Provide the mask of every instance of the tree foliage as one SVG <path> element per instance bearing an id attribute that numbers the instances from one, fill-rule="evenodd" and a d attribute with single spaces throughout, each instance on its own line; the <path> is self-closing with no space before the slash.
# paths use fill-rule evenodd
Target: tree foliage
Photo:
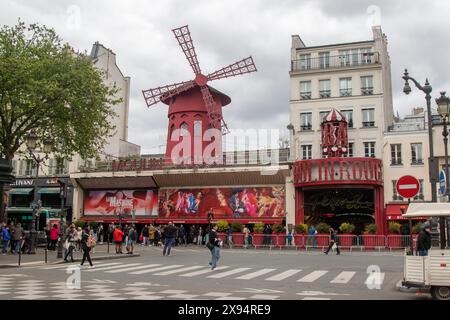
<path id="1" fill-rule="evenodd" d="M 103 72 L 93 67 L 93 61 L 85 54 L 77 53 L 56 34 L 54 30 L 37 24 L 26 25 L 20 21 L 13 27 L 5 26 L 0 29 L 0 155 L 10 160 L 25 141 L 29 133 L 33 130 L 41 139 L 52 138 L 55 146 L 54 152 L 58 156 L 70 159 L 76 152 L 83 158 L 94 158 L 105 144 L 107 138 L 113 134 L 114 127 L 110 120 L 116 115 L 112 108 L 122 100 L 116 98 L 117 88 L 105 85 L 103 81 Z"/>

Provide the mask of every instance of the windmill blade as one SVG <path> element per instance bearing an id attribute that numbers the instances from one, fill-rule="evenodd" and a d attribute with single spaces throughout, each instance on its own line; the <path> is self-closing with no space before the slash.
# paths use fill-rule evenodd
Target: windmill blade
<path id="1" fill-rule="evenodd" d="M 209 88 L 205 85 L 200 87 L 202 95 L 206 108 L 210 122 L 211 128 L 220 129 L 224 135 L 225 134 L 230 133 L 227 126 L 223 119 L 221 111 L 221 107 L 215 102 L 210 92 Z"/>
<path id="2" fill-rule="evenodd" d="M 251 56 L 250 56 L 235 63 L 209 74 L 207 77 L 209 81 L 224 78 L 240 75 L 257 71 L 256 67 Z"/>
<path id="3" fill-rule="evenodd" d="M 189 89 L 195 86 L 195 83 L 192 81 L 186 81 L 188 82 L 183 82 L 165 86 L 159 87 L 152 89 L 142 91 L 144 96 L 144 98 L 148 107 L 161 101 L 161 98 L 169 98 L 173 96 Z"/>
<path id="4" fill-rule="evenodd" d="M 201 71 L 193 43 L 188 26 L 187 25 L 172 30 L 187 59 L 194 72 L 196 75 L 201 73 Z"/>

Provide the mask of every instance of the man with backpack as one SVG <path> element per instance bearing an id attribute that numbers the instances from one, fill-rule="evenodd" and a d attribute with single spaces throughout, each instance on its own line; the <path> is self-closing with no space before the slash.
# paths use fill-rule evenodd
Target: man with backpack
<path id="1" fill-rule="evenodd" d="M 136 232 L 134 224 L 132 225 L 131 225 L 128 231 L 127 244 L 127 254 L 133 254 L 134 246 L 135 241 L 136 243 L 137 237 L 137 232 Z"/>
<path id="2" fill-rule="evenodd" d="M 210 267 L 211 265 L 211 270 L 214 270 L 220 257 L 220 248 L 222 244 L 220 239 L 217 236 L 217 228 L 215 225 L 210 232 L 209 235 L 209 241 L 207 244 L 207 246 L 211 253 L 211 262 L 209 262 Z"/>
<path id="3" fill-rule="evenodd" d="M 169 222 L 169 225 L 165 227 L 163 232 L 165 240 L 165 243 L 163 251 L 163 256 L 165 256 L 167 251 L 167 256 L 170 256 L 170 251 L 177 233 L 177 229 L 173 224 L 172 222 Z"/>

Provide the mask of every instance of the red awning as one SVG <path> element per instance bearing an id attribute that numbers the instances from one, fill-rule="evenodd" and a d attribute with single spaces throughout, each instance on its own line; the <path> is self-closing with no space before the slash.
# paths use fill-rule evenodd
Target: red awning
<path id="1" fill-rule="evenodd" d="M 386 220 L 408 220 L 410 219 L 402 217 L 402 214 L 406 212 L 408 208 L 408 204 L 387 204 L 386 209 Z M 427 220 L 426 218 L 418 217 L 416 218 L 412 218 L 411 220 Z M 402 212 L 402 208 L 404 208 L 404 212 Z"/>

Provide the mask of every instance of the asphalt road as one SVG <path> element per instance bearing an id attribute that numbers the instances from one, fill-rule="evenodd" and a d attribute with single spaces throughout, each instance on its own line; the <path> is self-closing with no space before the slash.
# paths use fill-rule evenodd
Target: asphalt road
<path id="1" fill-rule="evenodd" d="M 79 269 L 77 264 L 29 266 L 3 270 L 0 276 L 0 299 L 140 299 L 148 300 L 171 299 L 219 299 L 233 300 L 262 299 L 282 299 L 293 300 L 310 299 L 391 300 L 402 299 L 425 300 L 430 299 L 427 294 L 401 292 L 396 289 L 396 285 L 402 277 L 402 253 L 377 252 L 361 253 L 357 252 L 325 255 L 320 252 L 306 252 L 271 250 L 222 249 L 218 267 L 214 272 L 207 266 L 210 258 L 209 250 L 203 247 L 174 247 L 171 256 L 162 257 L 161 248 L 144 248 L 140 247 L 135 251 L 142 255 L 135 258 L 94 261 L 95 269 L 84 268 Z"/>

